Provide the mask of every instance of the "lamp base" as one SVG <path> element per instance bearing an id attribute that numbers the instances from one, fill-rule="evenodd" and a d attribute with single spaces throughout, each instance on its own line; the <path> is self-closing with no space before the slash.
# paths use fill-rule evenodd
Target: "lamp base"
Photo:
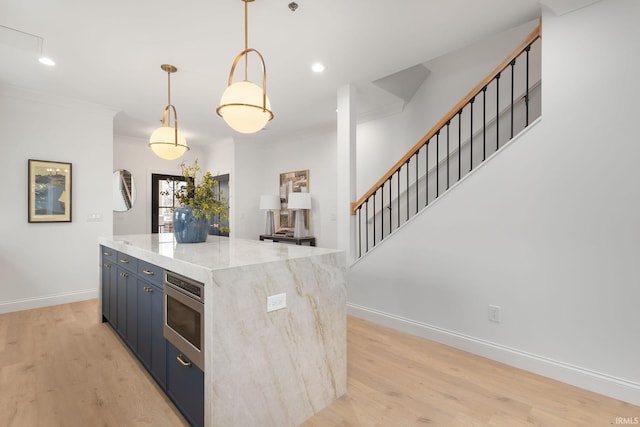
<path id="1" fill-rule="evenodd" d="M 297 238 L 305 237 L 306 233 L 305 232 L 304 215 L 304 211 L 301 209 L 297 210 L 296 211 L 295 218 L 294 237 Z"/>
<path id="2" fill-rule="evenodd" d="M 274 214 L 272 210 L 268 210 L 266 213 L 265 228 L 265 235 L 274 235 L 275 233 L 274 218 Z"/>

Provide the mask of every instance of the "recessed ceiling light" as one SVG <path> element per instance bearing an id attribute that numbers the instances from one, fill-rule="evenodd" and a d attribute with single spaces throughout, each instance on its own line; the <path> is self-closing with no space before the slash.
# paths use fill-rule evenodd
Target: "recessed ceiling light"
<path id="1" fill-rule="evenodd" d="M 316 63 L 312 65 L 312 71 L 319 73 L 323 72 L 325 70 L 325 66 L 323 64 L 319 63 Z"/>
<path id="2" fill-rule="evenodd" d="M 55 64 L 55 62 L 51 59 L 47 57 L 41 56 L 38 60 L 40 63 L 49 66 L 54 66 Z"/>

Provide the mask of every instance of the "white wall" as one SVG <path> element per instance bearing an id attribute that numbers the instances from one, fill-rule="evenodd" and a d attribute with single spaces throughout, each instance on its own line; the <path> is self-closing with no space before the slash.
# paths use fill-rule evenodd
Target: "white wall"
<path id="1" fill-rule="evenodd" d="M 261 194 L 279 194 L 279 173 L 305 169 L 309 169 L 309 191 L 312 196 L 312 209 L 310 213 L 311 234 L 315 236 L 317 246 L 332 248 L 336 248 L 336 202 L 335 189 L 337 185 L 336 176 L 336 134 L 334 130 L 323 133 L 297 135 L 286 139 L 270 140 L 266 138 L 256 141 L 236 141 L 235 152 L 235 217 L 236 221 L 235 232 L 236 237 L 255 239 L 264 231 L 264 211 L 259 210 L 259 199 Z"/>
<path id="2" fill-rule="evenodd" d="M 98 281 L 98 236 L 112 234 L 111 202 L 112 140 L 113 112 L 102 107 L 68 99 L 56 98 L 0 84 L 0 126 L 2 130 L 0 166 L 5 176 L 5 192 L 0 223 L 0 313 L 97 297 Z M 27 223 L 27 173 L 28 159 L 48 160 L 72 163 L 72 223 Z M 87 222 L 88 214 L 102 214 L 102 222 Z"/>
<path id="3" fill-rule="evenodd" d="M 132 208 L 125 212 L 113 212 L 113 234 L 118 235 L 151 233 L 151 174 L 156 173 L 181 175 L 180 163 L 191 164 L 197 158 L 203 171 L 212 170 L 210 165 L 214 164 L 209 158 L 209 154 L 200 147 L 192 147 L 182 158 L 175 160 L 164 160 L 155 155 L 148 146 L 148 140 L 117 135 L 113 136 L 113 170 L 124 169 L 131 171 L 136 187 L 138 197 Z"/>
<path id="4" fill-rule="evenodd" d="M 640 4 L 635 0 L 607 0 L 559 17 L 546 13 L 543 17 L 543 100 L 541 121 L 464 181 L 351 269 L 348 301 L 356 314 L 640 405 L 640 309 L 640 290 L 637 264 L 640 257 L 640 200 L 638 194 L 640 146 L 637 142 L 636 118 L 640 115 L 640 105 L 633 95 L 640 61 L 633 52 L 640 37 Z M 501 307 L 502 323 L 489 322 L 487 314 L 490 303 Z"/>

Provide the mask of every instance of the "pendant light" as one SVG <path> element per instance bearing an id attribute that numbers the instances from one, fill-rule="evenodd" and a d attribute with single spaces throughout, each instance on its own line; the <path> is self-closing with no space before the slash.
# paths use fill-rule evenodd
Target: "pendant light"
<path id="1" fill-rule="evenodd" d="M 178 129 L 178 122 L 176 108 L 171 104 L 170 93 L 170 74 L 177 72 L 177 68 L 169 64 L 162 64 L 161 69 L 167 72 L 168 78 L 168 103 L 163 112 L 161 126 L 153 132 L 150 138 L 149 146 L 156 155 L 163 159 L 169 160 L 173 160 L 182 156 L 185 152 L 189 150 L 186 140 L 183 135 Z M 173 112 L 173 117 L 174 127 L 171 126 L 171 112 Z"/>
<path id="2" fill-rule="evenodd" d="M 245 34 L 245 48 L 235 59 L 232 65 L 228 81 L 228 85 L 221 98 L 220 105 L 216 111 L 232 129 L 242 133 L 249 134 L 254 133 L 262 129 L 273 117 L 269 100 L 266 93 L 266 67 L 262 55 L 256 50 L 248 47 L 248 3 L 255 0 L 241 0 L 244 2 Z M 248 56 L 249 52 L 254 52 L 260 59 L 262 67 L 262 87 L 248 81 Z M 244 56 L 244 80 L 233 83 L 233 77 L 236 66 Z"/>

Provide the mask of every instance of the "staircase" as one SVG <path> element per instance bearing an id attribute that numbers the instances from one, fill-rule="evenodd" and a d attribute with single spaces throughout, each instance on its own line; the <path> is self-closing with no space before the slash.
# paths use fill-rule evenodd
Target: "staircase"
<path id="1" fill-rule="evenodd" d="M 541 114 L 540 29 L 539 25 L 514 51 L 457 104 L 381 178 L 351 208 L 352 214 L 356 216 L 357 239 L 356 254 L 359 259 L 432 203 L 499 150 Z"/>

